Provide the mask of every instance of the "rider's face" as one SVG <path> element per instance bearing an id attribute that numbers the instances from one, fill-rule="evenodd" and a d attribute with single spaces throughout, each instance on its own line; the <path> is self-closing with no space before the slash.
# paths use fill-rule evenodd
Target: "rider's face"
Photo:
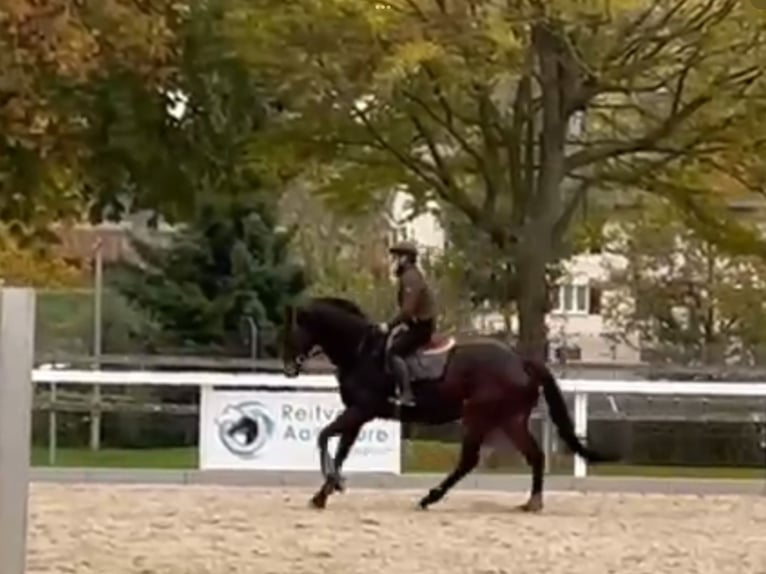
<path id="1" fill-rule="evenodd" d="M 394 275 L 398 273 L 400 269 L 406 265 L 408 261 L 408 256 L 401 254 L 393 254 L 392 257 L 392 261 L 391 270 Z"/>

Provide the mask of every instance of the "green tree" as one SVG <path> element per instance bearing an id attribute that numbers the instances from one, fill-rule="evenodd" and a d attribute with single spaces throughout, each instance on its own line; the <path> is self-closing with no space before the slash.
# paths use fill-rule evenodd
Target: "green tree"
<path id="1" fill-rule="evenodd" d="M 230 38 L 221 33 L 221 22 L 231 2 L 224 0 L 190 4 L 175 28 L 177 49 L 172 60 L 172 73 L 165 77 L 160 90 L 144 82 L 139 72 L 119 67 L 81 93 L 89 111 L 88 147 L 95 152 L 89 156 L 85 172 L 92 199 L 91 218 L 121 218 L 127 211 L 148 210 L 157 217 L 176 222 L 189 221 L 190 229 L 203 229 L 205 213 L 216 219 L 234 217 L 227 225 L 237 226 L 235 219 L 247 220 L 248 214 L 261 214 L 264 230 L 250 230 L 242 240 L 248 248 L 256 248 L 254 233 L 266 233 L 275 225 L 273 209 L 261 201 L 266 193 L 262 180 L 249 154 L 249 147 L 267 114 L 255 71 L 232 47 Z M 246 288 L 261 294 L 255 299 L 251 293 L 235 304 L 222 302 L 225 296 L 205 286 L 198 316 L 183 327 L 184 313 L 168 304 L 170 320 L 157 315 L 157 309 L 165 304 L 158 301 L 169 292 L 156 289 L 142 296 L 139 284 L 132 285 L 138 290 L 132 301 L 142 304 L 163 325 L 165 334 L 156 339 L 155 346 L 188 344 L 236 346 L 242 313 L 252 317 L 264 331 L 279 317 L 279 304 L 269 292 L 271 279 L 265 278 L 266 285 Z M 196 250 L 210 248 L 198 243 L 200 237 L 186 239 L 187 251 L 179 247 L 178 274 Z M 228 309 L 222 325 L 216 323 L 217 306 L 210 302 L 214 299 Z M 215 283 L 223 271 L 211 269 L 212 277 L 188 280 Z M 269 255 L 264 252 L 260 265 L 269 265 Z M 274 233 L 274 249 L 278 247 L 279 232 Z M 282 255 L 276 252 L 274 266 Z M 154 261 L 158 272 L 163 267 Z"/>
<path id="2" fill-rule="evenodd" d="M 139 71 L 117 68 L 81 94 L 83 106 L 88 109 L 88 148 L 93 150 L 86 165 L 86 182 L 94 200 L 91 206 L 92 217 L 97 220 L 105 216 L 118 219 L 127 211 L 148 210 L 168 220 L 182 221 L 193 216 L 197 208 L 212 197 L 223 195 L 234 197 L 246 196 L 261 187 L 261 179 L 249 155 L 249 145 L 265 118 L 267 106 L 258 85 L 257 71 L 231 46 L 231 40 L 221 32 L 221 24 L 231 2 L 227 0 L 214 0 L 190 3 L 176 27 L 176 51 L 172 60 L 172 72 L 164 78 L 160 89 L 144 81 Z"/>
<path id="3" fill-rule="evenodd" d="M 610 253 L 619 257 L 612 259 L 609 284 L 610 290 L 604 309 L 606 323 L 621 339 L 632 344 L 638 344 L 656 360 L 688 365 L 710 365 L 736 362 L 740 364 L 763 364 L 766 354 L 766 262 L 760 257 L 736 255 L 723 249 L 695 230 L 683 225 L 675 208 L 666 202 L 650 201 L 605 234 Z"/>
<path id="4" fill-rule="evenodd" d="M 86 267 L 81 261 L 75 262 L 67 261 L 54 251 L 40 244 L 26 244 L 15 234 L 10 231 L 7 226 L 0 224 L 0 278 L 5 286 L 13 286 L 20 285 L 41 288 L 81 287 L 86 281 Z"/>
<path id="5" fill-rule="evenodd" d="M 94 295 L 91 289 L 43 289 L 38 291 L 38 303 L 36 333 L 36 352 L 41 356 L 90 355 L 93 349 L 94 323 Z M 149 351 L 161 341 L 161 329 L 148 317 L 146 312 L 129 303 L 120 293 L 113 289 L 107 289 L 103 292 L 102 309 L 102 349 L 105 354 L 142 353 Z"/>
<path id="6" fill-rule="evenodd" d="M 254 320 L 262 332 L 280 324 L 287 304 L 305 289 L 306 282 L 301 268 L 289 261 L 288 250 L 291 233 L 280 228 L 276 221 L 274 206 L 264 201 L 240 201 L 220 200 L 201 207 L 195 219 L 171 237 L 169 244 L 164 246 L 145 239 L 135 239 L 133 244 L 142 263 L 122 263 L 110 271 L 110 282 L 131 302 L 146 312 L 162 328 L 164 341 L 176 347 L 233 351 L 241 348 L 243 320 L 248 317 Z"/>
<path id="7" fill-rule="evenodd" d="M 705 201 L 713 192 L 700 175 L 724 171 L 736 173 L 743 187 L 758 187 L 761 178 L 754 160 L 762 143 L 761 106 L 764 35 L 762 19 L 738 0 L 580 2 L 573 0 L 498 2 L 491 0 L 315 0 L 311 1 L 260 0 L 243 2 L 228 16 L 231 33 L 287 111 L 270 128 L 271 138 L 260 138 L 253 148 L 259 165 L 281 176 L 309 172 L 319 189 L 347 209 L 367 203 L 370 197 L 402 185 L 422 202 L 434 197 L 458 210 L 470 225 L 484 234 L 505 257 L 497 261 L 511 268 L 520 321 L 520 340 L 525 350 L 539 354 L 544 350 L 548 267 L 567 253 L 572 224 L 591 191 L 634 186 L 671 198 L 696 224 L 722 230 Z"/>

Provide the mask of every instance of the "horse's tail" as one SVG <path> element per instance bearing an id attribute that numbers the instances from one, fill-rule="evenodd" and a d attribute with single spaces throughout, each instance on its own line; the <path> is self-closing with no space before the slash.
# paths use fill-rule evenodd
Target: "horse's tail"
<path id="1" fill-rule="evenodd" d="M 544 396 L 551 417 L 558 431 L 559 435 L 569 449 L 591 463 L 608 462 L 614 462 L 618 458 L 605 455 L 585 446 L 576 434 L 574 424 L 569 414 L 565 400 L 560 388 L 553 374 L 545 365 L 535 361 L 524 361 L 528 371 L 541 381 Z"/>

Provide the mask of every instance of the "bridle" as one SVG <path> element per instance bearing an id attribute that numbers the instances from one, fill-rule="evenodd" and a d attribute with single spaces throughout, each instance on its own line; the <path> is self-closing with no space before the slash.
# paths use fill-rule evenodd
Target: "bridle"
<path id="1" fill-rule="evenodd" d="M 302 370 L 305 363 L 309 360 L 323 353 L 323 351 L 319 344 L 314 344 L 308 350 L 295 353 L 291 358 L 292 368 L 288 376 L 297 376 Z M 372 323 L 369 330 L 363 334 L 359 341 L 353 354 L 353 361 L 356 362 L 362 358 L 364 352 L 373 336 L 376 332 Z M 286 323 L 289 327 L 290 336 L 302 327 L 298 324 L 298 319 L 295 307 L 293 305 L 289 305 L 286 310 L 288 315 Z M 388 334 L 386 338 L 384 354 L 387 352 L 387 348 L 390 343 Z M 286 373 L 288 369 L 286 365 L 285 369 Z"/>
<path id="2" fill-rule="evenodd" d="M 313 345 L 308 351 L 304 353 L 300 353 L 295 356 L 293 360 L 296 365 L 296 367 L 300 370 L 305 362 L 309 360 L 314 358 L 322 353 L 322 349 L 317 345 Z"/>
<path id="3" fill-rule="evenodd" d="M 292 358 L 292 362 L 294 365 L 296 371 L 296 375 L 301 372 L 303 366 L 306 362 L 322 353 L 322 348 L 317 344 L 315 344 L 306 351 L 295 354 Z M 287 310 L 290 337 L 299 327 L 297 320 L 297 314 L 293 305 L 288 305 Z"/>

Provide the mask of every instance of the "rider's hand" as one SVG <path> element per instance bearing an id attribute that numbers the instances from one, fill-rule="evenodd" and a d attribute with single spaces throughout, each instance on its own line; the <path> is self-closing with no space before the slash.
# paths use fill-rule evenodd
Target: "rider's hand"
<path id="1" fill-rule="evenodd" d="M 389 329 L 389 327 L 387 323 L 384 322 L 379 324 L 379 330 L 384 334 L 388 333 Z"/>

